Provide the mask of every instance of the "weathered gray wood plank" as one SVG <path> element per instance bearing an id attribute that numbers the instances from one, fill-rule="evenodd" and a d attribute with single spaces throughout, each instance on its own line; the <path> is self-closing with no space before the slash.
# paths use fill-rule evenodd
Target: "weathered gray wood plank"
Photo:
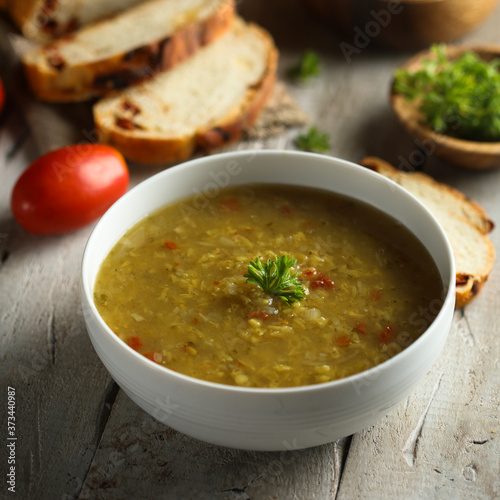
<path id="1" fill-rule="evenodd" d="M 257 498 L 302 498 L 315 499 L 332 498 L 338 485 L 342 458 L 342 441 L 316 449 L 270 453 L 262 453 L 236 450 L 214 446 L 195 440 L 169 429 L 139 409 L 121 391 L 113 407 L 111 416 L 81 493 L 78 499 L 120 499 L 129 497 L 134 494 L 141 498 L 177 499 L 182 498 L 205 499 L 218 498 L 227 500 Z"/>
<path id="2" fill-rule="evenodd" d="M 79 282 L 78 271 L 82 249 L 89 229 L 63 238 L 43 238 L 27 235 L 11 221 L 8 206 L 11 188 L 16 178 L 30 161 L 34 145 L 29 144 L 3 165 L 0 197 L 2 204 L 2 216 L 0 227 L 3 261 L 0 267 L 0 295 L 1 299 L 0 322 L 0 351 L 2 396 L 1 421 L 5 424 L 6 397 L 7 385 L 16 389 L 16 426 L 18 439 L 16 450 L 17 491 L 18 498 L 48 498 L 59 498 L 64 491 L 64 483 L 70 473 L 80 476 L 85 473 L 85 459 L 91 461 L 95 438 L 94 422 L 98 413 L 102 391 L 109 378 L 93 351 L 85 331 L 80 311 L 78 290 Z M 3 133 L 0 154 L 9 150 Z M 7 464 L 4 454 L 0 460 L 3 474 Z"/>
<path id="3" fill-rule="evenodd" d="M 498 332 L 498 322 L 491 324 L 491 330 L 475 322 L 476 311 L 470 306 L 456 313 L 454 325 L 445 349 L 438 362 L 413 394 L 392 413 L 377 425 L 354 436 L 343 475 L 339 498 L 399 498 L 403 490 L 406 498 L 440 499 L 445 498 L 466 498 L 483 499 L 498 498 L 500 494 L 500 469 L 498 437 L 499 425 L 498 348 L 491 345 L 492 332 Z M 498 302 L 485 298 L 481 307 L 483 319 L 486 305 L 498 308 Z"/>

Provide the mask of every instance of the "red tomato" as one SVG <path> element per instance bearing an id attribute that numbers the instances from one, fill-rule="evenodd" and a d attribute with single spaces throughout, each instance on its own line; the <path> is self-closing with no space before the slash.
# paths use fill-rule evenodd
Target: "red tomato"
<path id="1" fill-rule="evenodd" d="M 83 227 L 102 215 L 112 204 L 126 192 L 129 180 L 129 175 L 126 163 L 121 154 L 113 148 L 104 145 L 84 143 L 65 147 L 48 153 L 34 161 L 19 178 L 12 193 L 11 206 L 14 217 L 27 231 L 37 234 L 60 234 Z"/>
<path id="2" fill-rule="evenodd" d="M 1 78 L 0 80 L 0 112 L 2 111 L 4 103 L 5 97 L 4 87 L 3 86 Z"/>

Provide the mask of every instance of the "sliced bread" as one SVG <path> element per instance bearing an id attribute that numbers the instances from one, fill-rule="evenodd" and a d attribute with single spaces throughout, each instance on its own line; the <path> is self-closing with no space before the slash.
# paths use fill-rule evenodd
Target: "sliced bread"
<path id="1" fill-rule="evenodd" d="M 236 19 L 231 30 L 215 42 L 201 49 L 193 56 L 169 71 L 160 73 L 148 81 L 102 99 L 94 107 L 94 120 L 102 142 L 113 145 L 129 159 L 146 164 L 170 162 L 189 158 L 198 148 L 209 149 L 221 146 L 240 139 L 244 131 L 252 126 L 270 96 L 275 79 L 278 53 L 270 35 L 258 26 Z"/>
<path id="2" fill-rule="evenodd" d="M 30 87 L 39 99 L 54 102 L 80 101 L 107 93 L 151 77 L 157 72 L 169 69 L 194 53 L 202 46 L 215 40 L 229 29 L 234 19 L 234 0 L 151 0 L 131 8 L 111 18 L 91 25 L 52 43 L 33 49 L 23 55 L 23 64 Z"/>
<path id="3" fill-rule="evenodd" d="M 494 227 L 493 223 L 488 217 L 484 209 L 479 205 L 454 188 L 436 181 L 428 175 L 417 172 L 401 172 L 383 160 L 373 157 L 367 157 L 362 160 L 361 164 L 391 179 L 406 189 L 421 201 L 434 215 L 446 232 L 452 247 L 455 259 L 456 269 L 456 308 L 462 307 L 475 298 L 487 280 L 494 264 L 495 254 L 494 246 L 487 235 Z"/>
<path id="4" fill-rule="evenodd" d="M 73 31 L 80 27 L 112 15 L 131 6 L 142 2 L 142 0 L 34 0 L 0 0 L 0 3 L 6 7 L 14 21 L 18 26 L 24 36 L 31 40 L 45 42 Z"/>

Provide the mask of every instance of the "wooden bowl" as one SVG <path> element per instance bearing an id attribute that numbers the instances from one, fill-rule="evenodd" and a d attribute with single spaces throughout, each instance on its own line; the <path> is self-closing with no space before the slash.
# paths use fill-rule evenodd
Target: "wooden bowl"
<path id="1" fill-rule="evenodd" d="M 392 107 L 399 121 L 409 134 L 415 138 L 416 147 L 424 150 L 427 155 L 434 154 L 449 164 L 471 170 L 484 170 L 496 168 L 500 168 L 500 142 L 479 142 L 460 139 L 436 132 L 428 125 L 425 118 L 419 110 L 417 102 L 408 100 L 395 92 L 393 83 L 391 87 L 390 99 Z M 456 59 L 467 51 L 472 51 L 485 60 L 489 61 L 500 56 L 500 45 L 484 45 L 482 46 L 449 46 L 445 49 L 450 59 Z M 423 58 L 430 58 L 434 56 L 428 51 L 423 51 L 406 62 L 402 67 L 411 70 L 416 70 L 421 68 Z"/>
<path id="2" fill-rule="evenodd" d="M 406 50 L 423 48 L 433 43 L 444 43 L 455 39 L 474 29 L 488 17 L 498 3 L 498 0 L 403 0 L 399 2 L 384 0 L 372 0 L 368 2 L 361 2 L 350 0 L 304 0 L 309 5 L 334 27 L 342 36 L 344 42 L 359 50 L 364 48 L 372 42 L 387 47 Z"/>

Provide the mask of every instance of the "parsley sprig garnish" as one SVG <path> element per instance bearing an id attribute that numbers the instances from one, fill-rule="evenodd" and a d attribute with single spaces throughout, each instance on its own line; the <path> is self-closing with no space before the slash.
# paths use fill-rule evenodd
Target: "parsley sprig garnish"
<path id="1" fill-rule="evenodd" d="M 444 45 L 433 45 L 431 49 L 433 57 L 423 61 L 421 70 L 413 71 L 403 69 L 395 72 L 394 90 L 409 100 L 416 100 L 420 110 L 434 131 L 468 140 L 491 141 L 500 141 L 500 59 L 486 62 L 473 52 L 467 52 L 455 60 L 449 60 Z"/>
<path id="2" fill-rule="evenodd" d="M 320 74 L 320 59 L 317 53 L 311 50 L 307 50 L 303 52 L 303 53 L 299 62 L 288 69 L 288 76 L 293 79 L 298 79 L 305 82 L 311 78 Z"/>
<path id="3" fill-rule="evenodd" d="M 248 267 L 248 273 L 243 275 L 248 279 L 245 281 L 259 286 L 264 292 L 281 297 L 288 305 L 301 300 L 305 295 L 305 291 L 297 277 L 297 272 L 291 275 L 291 268 L 297 263 L 296 259 L 288 255 L 284 255 L 280 257 L 276 256 L 274 261 L 268 258 L 267 262 L 261 262 L 258 257 L 254 261 L 250 261 Z"/>
<path id="4" fill-rule="evenodd" d="M 311 126 L 306 132 L 302 134 L 297 137 L 295 142 L 298 149 L 305 151 L 317 152 L 322 153 L 327 152 L 330 148 L 330 143 L 329 145 L 330 138 L 328 134 L 320 131 L 314 126 Z"/>

